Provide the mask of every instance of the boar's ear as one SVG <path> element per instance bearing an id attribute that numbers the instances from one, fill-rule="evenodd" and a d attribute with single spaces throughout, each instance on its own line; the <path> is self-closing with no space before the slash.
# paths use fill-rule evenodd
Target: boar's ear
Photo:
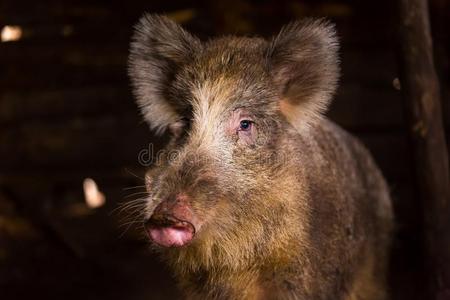
<path id="1" fill-rule="evenodd" d="M 267 54 L 270 71 L 282 97 L 280 101 L 280 110 L 295 127 L 309 125 L 319 118 L 326 109 L 336 88 L 339 71 L 337 52 L 338 46 L 334 26 L 322 20 L 308 20 L 301 22 L 294 22 L 284 27 L 278 35 L 270 43 Z"/>
<path id="2" fill-rule="evenodd" d="M 150 125 L 151 129 L 155 130 L 159 134 L 163 132 L 169 124 L 173 123 L 179 118 L 173 105 L 166 100 L 167 88 L 180 66 L 193 58 L 195 54 L 201 47 L 201 41 L 187 32 L 174 22 L 166 17 L 162 16 L 147 14 L 143 16 L 135 27 L 135 32 L 131 43 L 129 59 L 129 74 L 134 90 L 134 94 L 137 99 L 138 104 L 145 119 Z"/>

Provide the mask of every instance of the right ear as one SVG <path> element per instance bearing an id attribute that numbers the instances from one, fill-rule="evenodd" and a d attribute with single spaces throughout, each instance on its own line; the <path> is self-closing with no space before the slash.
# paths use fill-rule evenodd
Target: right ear
<path id="1" fill-rule="evenodd" d="M 338 42 L 334 26 L 324 20 L 305 20 L 291 23 L 282 29 L 280 33 L 270 42 L 267 55 L 268 60 L 275 83 L 278 87 L 282 96 L 280 103 L 280 109 L 290 123 L 298 129 L 308 127 L 320 119 L 328 106 L 335 91 L 339 75 Z"/>
<path id="2" fill-rule="evenodd" d="M 165 92 L 174 75 L 181 65 L 190 60 L 194 57 L 195 53 L 201 49 L 201 44 L 200 40 L 190 34 L 173 21 L 163 16 L 149 14 L 145 14 L 135 27 L 135 32 L 132 39 L 129 58 L 129 74 L 134 90 L 134 94 L 144 118 L 150 125 L 151 129 L 155 130 L 157 134 L 161 133 L 171 124 L 177 121 L 179 117 L 176 111 L 168 101 L 165 96 Z"/>

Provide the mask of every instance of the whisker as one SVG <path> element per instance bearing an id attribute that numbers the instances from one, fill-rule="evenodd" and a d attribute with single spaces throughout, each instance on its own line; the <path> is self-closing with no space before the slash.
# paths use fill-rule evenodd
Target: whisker
<path id="1" fill-rule="evenodd" d="M 147 194 L 149 193 L 145 191 L 143 192 L 136 192 L 131 194 L 124 197 L 125 199 L 135 196 L 140 195 Z"/>
<path id="2" fill-rule="evenodd" d="M 137 185 L 139 186 L 128 187 L 121 189 L 125 191 L 128 190 L 141 188 L 145 188 L 145 185 Z"/>
<path id="3" fill-rule="evenodd" d="M 135 174 L 129 170 L 130 169 L 125 168 L 125 171 L 131 175 L 135 177 L 144 181 L 145 181 L 145 179 Z"/>
<path id="4" fill-rule="evenodd" d="M 134 224 L 142 224 L 141 222 L 135 221 L 130 221 L 132 222 L 125 223 L 118 227 L 120 228 L 126 226 L 127 226 L 124 231 L 123 231 L 121 235 L 120 233 L 119 239 L 123 237 Z"/>
<path id="5" fill-rule="evenodd" d="M 145 204 L 147 200 L 147 198 L 139 198 L 137 199 L 132 200 L 121 202 L 123 203 L 119 203 L 117 207 L 112 210 L 109 214 L 110 216 L 116 213 L 122 213 L 128 209 L 134 206 L 145 206 Z"/>

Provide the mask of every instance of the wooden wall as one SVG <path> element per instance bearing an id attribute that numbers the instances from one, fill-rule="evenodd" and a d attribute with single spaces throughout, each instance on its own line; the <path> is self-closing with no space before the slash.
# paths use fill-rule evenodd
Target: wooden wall
<path id="1" fill-rule="evenodd" d="M 38 294 L 50 297 L 86 298 L 125 297 L 132 299 L 157 299 L 175 295 L 171 280 L 158 262 L 145 251 L 145 244 L 133 228 L 124 234 L 125 227 L 119 227 L 121 215 L 114 210 L 120 202 L 140 196 L 124 188 L 141 185 L 144 168 L 138 163 L 137 154 L 151 143 L 161 145 L 162 139 L 156 139 L 141 120 L 131 94 L 126 70 L 127 52 L 133 25 L 144 11 L 167 13 L 203 38 L 229 33 L 271 35 L 291 19 L 307 16 L 325 16 L 336 22 L 341 42 L 342 75 L 340 88 L 328 116 L 359 137 L 371 150 L 389 182 L 395 203 L 398 223 L 398 232 L 393 251 L 392 289 L 396 299 L 421 299 L 421 285 L 422 277 L 418 237 L 420 232 L 419 209 L 416 204 L 411 153 L 405 128 L 400 91 L 393 86 L 397 76 L 395 12 L 393 1 L 229 1 L 225 2 L 201 1 L 47 1 L 5 0 L 0 3 L 0 28 L 6 25 L 20 25 L 24 35 L 19 41 L 0 43 L 0 266 L 0 289 L 10 298 L 19 299 Z M 430 3 L 436 50 L 436 63 L 441 76 L 446 128 L 450 128 L 449 30 L 450 5 L 445 0 L 435 0 Z M 90 211 L 83 203 L 82 180 L 88 177 L 94 178 L 106 196 L 107 206 Z"/>

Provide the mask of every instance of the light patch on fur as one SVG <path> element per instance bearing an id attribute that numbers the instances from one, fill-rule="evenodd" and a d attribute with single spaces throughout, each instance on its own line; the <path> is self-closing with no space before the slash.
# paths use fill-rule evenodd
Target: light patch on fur
<path id="1" fill-rule="evenodd" d="M 287 120 L 298 132 L 302 134 L 306 134 L 312 123 L 318 122 L 322 117 L 321 113 L 316 113 L 317 110 L 309 108 L 307 107 L 315 105 L 311 103 L 304 103 L 304 105 L 298 104 L 292 104 L 288 99 L 284 98 L 279 101 L 279 106 L 280 110 Z"/>
<path id="2" fill-rule="evenodd" d="M 206 81 L 193 90 L 193 115 L 192 132 L 191 137 L 196 140 L 199 147 L 203 147 L 206 145 L 215 149 L 221 148 L 221 143 L 224 142 L 223 138 L 224 136 L 223 127 L 218 124 L 223 118 L 224 110 L 228 98 L 232 93 L 231 82 L 222 77 L 212 81 Z"/>

